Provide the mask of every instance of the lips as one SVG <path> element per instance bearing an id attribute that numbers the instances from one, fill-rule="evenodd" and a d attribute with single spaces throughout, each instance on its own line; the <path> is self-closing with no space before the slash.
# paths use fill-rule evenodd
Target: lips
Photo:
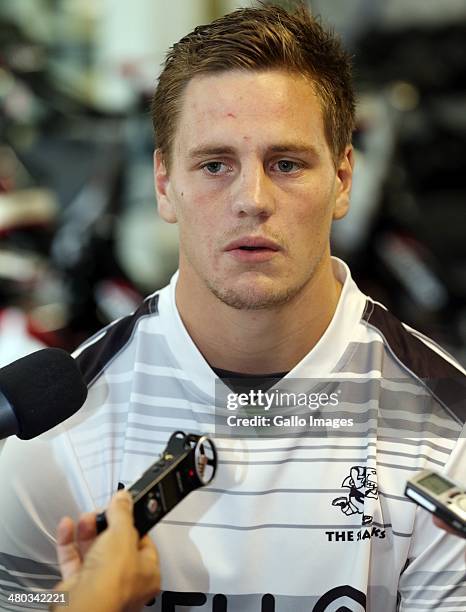
<path id="1" fill-rule="evenodd" d="M 225 251 L 231 251 L 239 249 L 245 251 L 249 251 L 253 252 L 257 250 L 263 250 L 278 251 L 282 248 L 278 244 L 266 238 L 250 236 L 246 236 L 229 243 L 225 249 Z"/>
<path id="2" fill-rule="evenodd" d="M 237 262 L 243 265 L 262 264 L 270 261 L 276 257 L 281 248 L 278 244 L 266 238 L 254 236 L 246 236 L 228 244 L 224 251 L 230 256 Z"/>

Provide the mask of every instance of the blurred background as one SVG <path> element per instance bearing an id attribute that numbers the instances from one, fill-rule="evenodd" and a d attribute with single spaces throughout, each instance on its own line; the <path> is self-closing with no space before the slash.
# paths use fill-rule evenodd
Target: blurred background
<path id="1" fill-rule="evenodd" d="M 105 324 L 132 311 L 144 296 L 167 283 L 177 266 L 177 230 L 157 218 L 152 171 L 153 138 L 149 110 L 150 99 L 167 48 L 194 27 L 241 6 L 253 6 L 255 1 L 201 0 L 2 0 L 0 7 L 0 366 L 45 344 L 71 350 Z M 400 319 L 430 336 L 466 363 L 466 237 L 465 233 L 466 119 L 466 7 L 464 0 L 310 0 L 309 7 L 340 34 L 353 54 L 359 105 L 356 135 L 357 165 L 350 215 L 334 226 L 333 251 L 347 261 L 362 289 L 389 307 Z"/>

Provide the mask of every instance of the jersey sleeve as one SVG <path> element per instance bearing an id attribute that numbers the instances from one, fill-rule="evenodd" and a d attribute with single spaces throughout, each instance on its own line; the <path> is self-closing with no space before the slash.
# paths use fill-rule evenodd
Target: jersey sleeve
<path id="1" fill-rule="evenodd" d="M 47 604 L 15 603 L 9 595 L 37 593 L 45 589 L 52 589 L 60 578 L 60 573 L 55 550 L 57 524 L 63 516 L 68 515 L 75 520 L 82 512 L 94 510 L 94 504 L 78 465 L 66 433 L 59 427 L 33 440 L 24 441 L 11 437 L 0 452 L 0 605 L 0 610 L 47 609 Z"/>
<path id="2" fill-rule="evenodd" d="M 459 612 L 465 610 L 466 600 L 466 539 L 449 534 L 435 526 L 432 520 L 432 514 L 417 506 L 416 515 L 407 566 L 400 578 L 399 585 L 400 606 L 398 612 L 413 612 L 426 611 Z M 440 473 L 464 484 L 466 461 L 466 428 L 463 428 L 462 434 L 455 446 L 448 462 Z"/>

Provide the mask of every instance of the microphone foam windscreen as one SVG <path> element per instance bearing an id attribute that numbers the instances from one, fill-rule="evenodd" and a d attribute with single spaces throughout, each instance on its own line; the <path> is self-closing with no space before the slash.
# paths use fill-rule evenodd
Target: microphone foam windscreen
<path id="1" fill-rule="evenodd" d="M 52 428 L 72 415 L 81 408 L 87 396 L 87 389 L 75 360 L 65 350 L 54 348 L 45 348 L 20 359 L 0 369 L 0 390 L 8 400 L 15 414 L 19 424 L 19 431 L 16 435 L 22 439 L 30 439 Z"/>

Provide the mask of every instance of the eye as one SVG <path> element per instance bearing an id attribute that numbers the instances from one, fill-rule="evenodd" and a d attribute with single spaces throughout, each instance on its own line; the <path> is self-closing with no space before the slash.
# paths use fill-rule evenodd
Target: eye
<path id="1" fill-rule="evenodd" d="M 285 159 L 281 159 L 274 164 L 278 169 L 279 173 L 290 173 L 295 172 L 300 169 L 301 169 L 302 165 L 296 162 L 289 160 Z"/>
<path id="2" fill-rule="evenodd" d="M 200 167 L 208 174 L 211 175 L 215 175 L 224 174 L 232 168 L 225 163 L 218 161 L 212 161 L 204 164 Z"/>

